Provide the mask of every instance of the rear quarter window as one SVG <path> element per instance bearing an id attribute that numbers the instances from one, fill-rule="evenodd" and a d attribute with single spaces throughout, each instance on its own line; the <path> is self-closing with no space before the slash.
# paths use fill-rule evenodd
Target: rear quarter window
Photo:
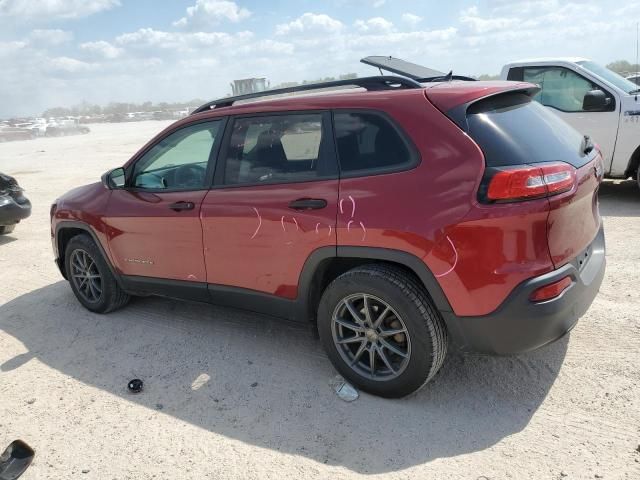
<path id="1" fill-rule="evenodd" d="M 337 149 L 341 172 L 354 176 L 360 174 L 367 175 L 373 173 L 387 173 L 411 168 L 418 163 L 418 156 L 417 151 L 403 132 L 382 114 L 370 112 L 335 112 L 334 117 L 334 125 Z"/>

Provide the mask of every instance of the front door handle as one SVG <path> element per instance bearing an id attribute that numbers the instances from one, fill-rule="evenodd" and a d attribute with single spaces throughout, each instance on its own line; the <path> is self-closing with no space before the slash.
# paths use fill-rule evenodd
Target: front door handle
<path id="1" fill-rule="evenodd" d="M 169 208 L 175 211 L 192 210 L 195 208 L 195 204 L 193 202 L 179 201 L 180 202 L 176 202 L 169 205 Z"/>
<path id="2" fill-rule="evenodd" d="M 312 210 L 325 208 L 327 205 L 327 200 L 321 199 L 301 198 L 293 201 L 289 204 L 289 208 L 296 210 Z"/>

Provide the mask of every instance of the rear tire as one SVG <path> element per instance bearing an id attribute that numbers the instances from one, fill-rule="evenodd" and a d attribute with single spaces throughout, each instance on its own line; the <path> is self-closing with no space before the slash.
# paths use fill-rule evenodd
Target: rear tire
<path id="1" fill-rule="evenodd" d="M 103 257 L 99 248 L 89 236 L 83 234 L 74 237 L 70 240 L 65 249 L 65 270 L 72 289 L 76 297 L 85 308 L 96 313 L 107 313 L 123 307 L 129 301 L 130 296 L 120 288 L 108 265 Z"/>
<path id="2" fill-rule="evenodd" d="M 14 223 L 13 225 L 1 226 L 0 227 L 0 235 L 3 235 L 11 233 L 14 231 L 16 225 Z"/>
<path id="3" fill-rule="evenodd" d="M 384 397 L 393 398 L 403 397 L 418 390 L 431 380 L 443 364 L 447 348 L 447 336 L 442 319 L 431 303 L 425 290 L 415 279 L 401 269 L 390 266 L 373 264 L 356 268 L 345 273 L 334 280 L 323 293 L 318 310 L 318 330 L 322 344 L 334 366 L 345 379 L 364 391 Z"/>

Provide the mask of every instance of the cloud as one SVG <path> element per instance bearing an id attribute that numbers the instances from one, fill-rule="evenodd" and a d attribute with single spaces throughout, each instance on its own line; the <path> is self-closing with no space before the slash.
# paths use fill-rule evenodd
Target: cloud
<path id="1" fill-rule="evenodd" d="M 119 57 L 123 53 L 123 49 L 117 47 L 106 41 L 96 41 L 92 42 L 88 42 L 80 44 L 80 49 L 97 55 L 106 59 L 114 59 Z"/>
<path id="2" fill-rule="evenodd" d="M 64 56 L 60 57 L 56 57 L 49 60 L 46 66 L 50 71 L 57 72 L 71 73 L 75 74 L 89 71 L 95 69 L 96 65 L 72 58 Z"/>
<path id="3" fill-rule="evenodd" d="M 32 42 L 45 45 L 43 46 L 56 46 L 70 42 L 74 36 L 72 32 L 58 29 L 37 29 L 30 32 L 29 38 Z"/>
<path id="4" fill-rule="evenodd" d="M 412 27 L 416 27 L 423 19 L 423 18 L 417 15 L 410 13 L 403 13 L 401 17 L 403 22 L 407 24 Z"/>
<path id="5" fill-rule="evenodd" d="M 344 26 L 343 23 L 325 14 L 304 13 L 294 21 L 276 26 L 276 35 L 285 35 L 295 33 L 334 33 L 342 30 Z"/>
<path id="6" fill-rule="evenodd" d="M 375 17 L 367 20 L 356 20 L 354 23 L 355 28 L 361 32 L 391 33 L 394 29 L 393 23 L 381 17 Z"/>
<path id="7" fill-rule="evenodd" d="M 234 1 L 222 0 L 196 0 L 195 5 L 188 7 L 186 11 L 186 16 L 173 23 L 174 26 L 195 28 L 216 25 L 224 21 L 236 23 L 251 16 L 251 12 L 248 9 L 239 7 Z"/>
<path id="8" fill-rule="evenodd" d="M 120 6 L 120 0 L 9 0 L 0 0 L 0 16 L 16 17 L 27 20 L 36 19 L 44 19 L 49 20 L 58 18 L 65 19 L 71 19 L 84 17 L 109 9 Z"/>

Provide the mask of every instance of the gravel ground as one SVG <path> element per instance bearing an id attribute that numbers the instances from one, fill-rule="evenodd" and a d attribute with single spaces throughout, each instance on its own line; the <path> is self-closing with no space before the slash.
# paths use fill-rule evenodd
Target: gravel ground
<path id="1" fill-rule="evenodd" d="M 640 193 L 632 182 L 606 182 L 601 189 L 601 207 L 606 226 L 608 271 L 600 293 L 589 311 L 569 336 L 532 354 L 505 358 L 451 355 L 435 381 L 417 395 L 395 402 L 363 394 L 353 403 L 342 402 L 328 386 L 335 373 L 317 341 L 306 326 L 234 310 L 156 298 L 135 299 L 127 308 L 104 317 L 82 309 L 52 263 L 48 218 L 49 204 L 70 188 L 99 179 L 101 172 L 121 164 L 166 123 L 143 122 L 128 124 L 94 125 L 89 135 L 0 144 L 0 171 L 16 176 L 34 204 L 33 215 L 8 236 L 0 238 L 0 447 L 20 437 L 36 449 L 36 460 L 23 479 L 118 479 L 233 478 L 272 479 L 381 477 L 399 479 L 471 479 L 640 478 L 640 294 Z M 127 393 L 127 380 L 137 377 L 145 381 L 144 391 L 137 395 Z"/>

